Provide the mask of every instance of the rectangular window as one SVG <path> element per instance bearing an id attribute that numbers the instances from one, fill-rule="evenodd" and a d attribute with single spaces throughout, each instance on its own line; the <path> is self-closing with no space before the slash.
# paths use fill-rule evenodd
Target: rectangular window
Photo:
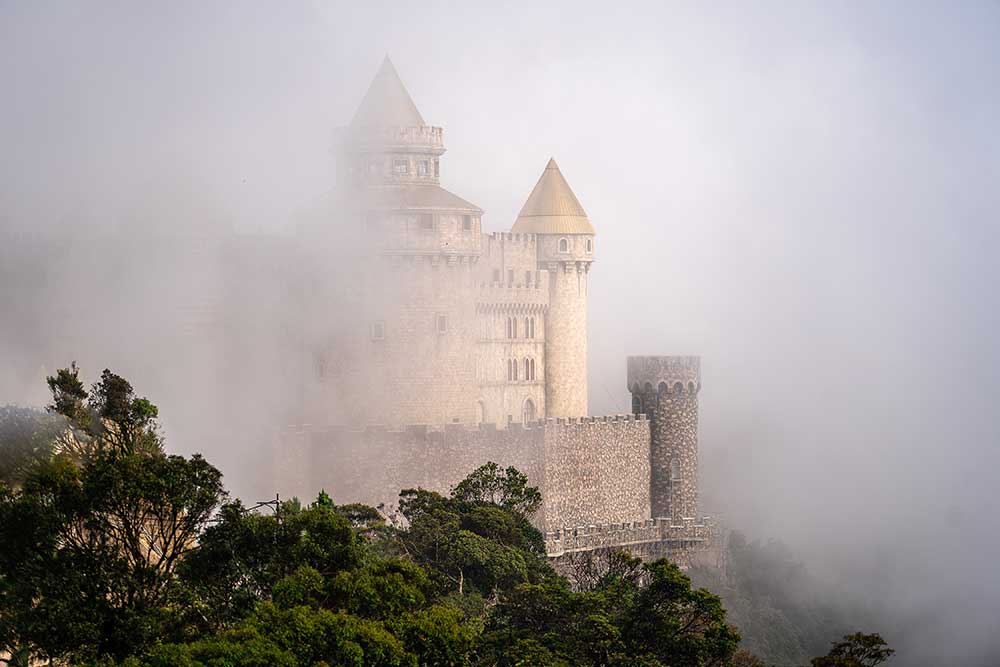
<path id="1" fill-rule="evenodd" d="M 440 170 L 439 167 L 439 160 L 435 159 L 434 162 L 434 175 L 435 177 L 439 177 Z"/>
<path id="2" fill-rule="evenodd" d="M 421 176 L 425 176 L 429 174 L 429 162 L 426 160 L 422 160 L 418 162 L 418 174 Z"/>
<path id="3" fill-rule="evenodd" d="M 472 231 L 472 217 L 469 215 L 462 215 L 463 231 Z"/>
<path id="4" fill-rule="evenodd" d="M 407 175 L 409 172 L 409 164 L 408 160 L 404 159 L 393 159 L 393 170 L 394 174 L 399 175 Z"/>
<path id="5" fill-rule="evenodd" d="M 500 269 L 494 269 L 493 272 L 493 277 L 492 282 L 495 283 L 499 283 L 500 281 Z"/>
<path id="6" fill-rule="evenodd" d="M 427 230 L 433 229 L 433 214 L 419 214 L 419 224 L 420 228 Z"/>
<path id="7" fill-rule="evenodd" d="M 371 332 L 371 339 L 374 341 L 379 341 L 384 340 L 385 336 L 385 327 L 383 321 L 376 321 L 371 324 L 370 334 Z"/>
<path id="8" fill-rule="evenodd" d="M 436 329 L 439 334 L 445 334 L 448 330 L 448 319 L 446 314 L 442 313 L 438 313 L 436 316 Z"/>

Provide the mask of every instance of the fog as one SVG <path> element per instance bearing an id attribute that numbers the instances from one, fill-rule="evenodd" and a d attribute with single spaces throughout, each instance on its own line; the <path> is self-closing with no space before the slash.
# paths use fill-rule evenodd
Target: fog
<path id="1" fill-rule="evenodd" d="M 289 268 L 281 247 L 333 187 L 333 128 L 347 124 L 385 53 L 389 53 L 426 121 L 446 130 L 441 184 L 485 209 L 484 228 L 507 231 L 549 157 L 555 157 L 597 230 L 597 257 L 590 275 L 590 407 L 593 414 L 627 412 L 626 354 L 701 354 L 701 469 L 703 506 L 756 538 L 779 537 L 848 598 L 862 600 L 887 627 L 876 627 L 900 652 L 894 664 L 993 664 L 1000 649 L 1000 597 L 998 507 L 1000 352 L 997 347 L 1000 215 L 1000 5 L 988 2 L 930 7 L 900 2 L 815 5 L 792 3 L 694 7 L 656 3 L 505 5 L 314 3 L 161 3 L 4 3 L 0 11 L 0 280 L 0 403 L 45 403 L 44 374 L 77 358 L 90 380 L 109 365 L 160 406 L 169 449 L 207 454 L 239 494 L 266 494 L 258 469 L 270 460 L 254 443 L 295 414 L 291 368 L 301 360 L 293 336 L 274 336 L 254 318 L 291 319 L 299 305 L 267 278 Z M 232 260 L 214 241 L 234 231 L 256 249 L 258 284 L 228 285 L 210 268 Z M 200 335 L 203 315 L 243 332 L 222 362 Z M 193 271 L 172 262 L 176 238 L 194 239 L 213 260 Z M 225 371 L 225 398 L 184 380 L 214 364 Z"/>

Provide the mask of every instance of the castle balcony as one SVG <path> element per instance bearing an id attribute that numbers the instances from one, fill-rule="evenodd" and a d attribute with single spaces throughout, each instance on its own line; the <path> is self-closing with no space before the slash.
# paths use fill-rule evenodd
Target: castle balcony
<path id="1" fill-rule="evenodd" d="M 366 151 L 374 149 L 381 151 L 390 151 L 397 150 L 405 152 L 412 151 L 426 152 L 440 155 L 445 152 L 443 140 L 443 128 L 430 126 L 417 126 L 413 127 L 353 127 L 341 128 L 338 132 L 338 141 L 345 149 L 353 151 Z"/>

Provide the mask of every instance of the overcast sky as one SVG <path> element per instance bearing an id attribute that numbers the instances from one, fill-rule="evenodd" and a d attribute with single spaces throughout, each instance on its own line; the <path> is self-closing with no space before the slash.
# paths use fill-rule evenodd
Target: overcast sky
<path id="1" fill-rule="evenodd" d="M 549 157 L 554 156 L 599 232 L 590 286 L 590 405 L 595 414 L 627 411 L 626 354 L 699 354 L 703 357 L 702 468 L 705 506 L 758 537 L 776 536 L 860 589 L 875 587 L 912 618 L 922 637 L 908 655 L 962 657 L 951 665 L 995 661 L 1000 611 L 996 482 L 1000 465 L 998 312 L 1000 207 L 1000 3 L 712 3 L 699 6 L 660 3 L 183 3 L 56 3 L 0 0 L 0 227 L 65 230 L 90 222 L 126 233 L 137 218 L 165 226 L 229 225 L 243 232 L 282 233 L 332 187 L 332 130 L 348 122 L 384 55 L 388 52 L 427 122 L 445 127 L 444 186 L 485 209 L 485 228 L 507 231 Z"/>

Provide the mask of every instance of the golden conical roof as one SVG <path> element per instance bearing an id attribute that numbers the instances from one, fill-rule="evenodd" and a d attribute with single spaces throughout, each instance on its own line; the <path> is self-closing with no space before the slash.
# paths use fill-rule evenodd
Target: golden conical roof
<path id="1" fill-rule="evenodd" d="M 595 230 L 589 221 L 583 208 L 561 173 L 554 159 L 550 159 L 546 167 L 519 214 L 512 228 L 513 233 L 547 234 L 595 234 Z"/>
<path id="2" fill-rule="evenodd" d="M 401 80 L 387 54 L 350 124 L 355 127 L 425 127 L 425 122 Z"/>

